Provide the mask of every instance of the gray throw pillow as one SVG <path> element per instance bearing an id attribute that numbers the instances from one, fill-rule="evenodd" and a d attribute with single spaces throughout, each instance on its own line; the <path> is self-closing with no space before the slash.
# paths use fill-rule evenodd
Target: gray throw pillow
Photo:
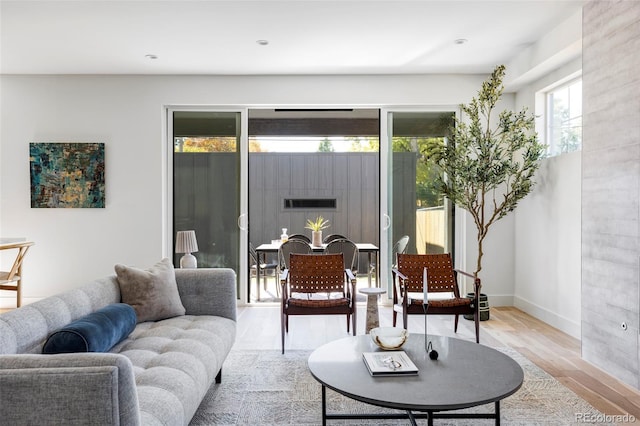
<path id="1" fill-rule="evenodd" d="M 169 259 L 165 258 L 147 270 L 140 269 L 119 264 L 115 265 L 115 270 L 120 288 L 122 302 L 131 305 L 137 313 L 137 323 L 153 321 L 184 315 L 185 311 L 178 292 L 173 265 Z"/>

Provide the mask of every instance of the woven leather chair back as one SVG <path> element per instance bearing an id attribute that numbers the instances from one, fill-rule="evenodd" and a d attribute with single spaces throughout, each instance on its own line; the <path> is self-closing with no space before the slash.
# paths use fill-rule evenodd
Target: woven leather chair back
<path id="1" fill-rule="evenodd" d="M 413 254 L 398 254 L 398 271 L 408 277 L 407 288 L 408 292 L 423 292 L 423 273 L 425 267 L 427 267 L 428 283 L 428 290 L 430 293 L 441 292 L 452 292 L 459 298 L 459 291 L 454 273 L 451 257 L 449 254 L 427 254 L 423 255 Z"/>
<path id="2" fill-rule="evenodd" d="M 343 293 L 345 290 L 345 276 L 343 254 L 298 254 L 292 253 L 290 257 L 289 280 L 289 290 L 291 293 L 296 292 L 304 293 L 333 292 L 339 292 Z"/>

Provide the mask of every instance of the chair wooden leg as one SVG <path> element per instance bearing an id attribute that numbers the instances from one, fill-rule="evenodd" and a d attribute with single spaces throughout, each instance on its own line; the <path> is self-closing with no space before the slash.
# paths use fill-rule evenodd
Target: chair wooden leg
<path id="1" fill-rule="evenodd" d="M 406 309 L 404 309 L 402 314 L 403 316 L 403 326 L 406 331 L 408 328 L 408 314 Z"/>
<path id="2" fill-rule="evenodd" d="M 474 314 L 475 329 L 476 335 L 476 343 L 479 343 L 479 311 L 476 310 L 476 311 Z"/>
<path id="3" fill-rule="evenodd" d="M 347 325 L 347 333 L 351 332 L 350 331 L 350 325 L 351 315 L 349 314 L 346 315 Z"/>
<path id="4" fill-rule="evenodd" d="M 356 336 L 356 313 L 355 308 L 352 317 L 352 332 L 353 336 Z"/>
<path id="5" fill-rule="evenodd" d="M 454 324 L 454 332 L 457 333 L 458 326 L 459 316 L 458 314 L 455 315 Z"/>
<path id="6" fill-rule="evenodd" d="M 397 326 L 396 325 L 397 319 L 397 313 L 394 309 L 393 313 L 392 322 L 393 327 Z"/>

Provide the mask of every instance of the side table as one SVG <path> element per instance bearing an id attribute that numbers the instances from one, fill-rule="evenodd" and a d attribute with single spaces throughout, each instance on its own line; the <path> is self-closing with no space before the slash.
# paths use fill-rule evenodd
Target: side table
<path id="1" fill-rule="evenodd" d="M 371 329 L 379 327 L 378 299 L 378 296 L 386 293 L 386 290 L 382 288 L 372 287 L 367 288 L 362 288 L 358 290 L 361 293 L 367 295 L 366 327 L 366 333 L 369 333 Z"/>

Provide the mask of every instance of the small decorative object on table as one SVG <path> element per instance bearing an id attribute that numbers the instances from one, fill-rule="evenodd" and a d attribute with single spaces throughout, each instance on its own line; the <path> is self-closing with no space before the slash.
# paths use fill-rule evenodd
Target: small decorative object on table
<path id="1" fill-rule="evenodd" d="M 325 219 L 321 216 L 319 216 L 314 220 L 307 220 L 305 228 L 312 230 L 312 246 L 317 247 L 322 247 L 322 230 L 328 228 L 330 225 L 329 221 Z"/>
<path id="2" fill-rule="evenodd" d="M 363 352 L 363 358 L 364 362 L 372 376 L 387 376 L 410 375 L 418 375 L 418 368 L 411 360 L 405 351 L 382 352 Z"/>
<path id="3" fill-rule="evenodd" d="M 370 330 L 370 335 L 372 339 L 377 346 L 384 350 L 397 350 L 405 343 L 408 337 L 407 330 L 397 327 L 379 327 Z"/>

